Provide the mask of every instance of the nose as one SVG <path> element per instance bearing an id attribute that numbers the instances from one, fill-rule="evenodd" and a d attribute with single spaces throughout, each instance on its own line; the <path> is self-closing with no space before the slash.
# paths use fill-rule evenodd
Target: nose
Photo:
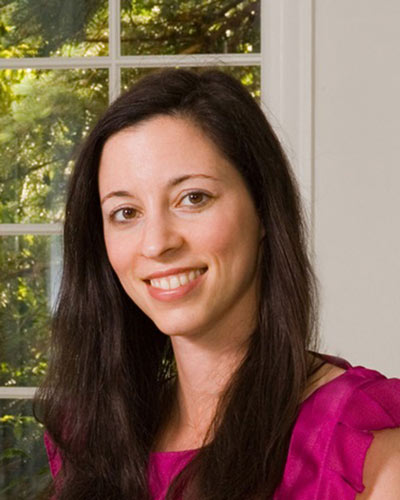
<path id="1" fill-rule="evenodd" d="M 181 233 L 167 215 L 147 218 L 144 222 L 142 230 L 143 231 L 141 241 L 141 251 L 142 255 L 148 258 L 157 258 L 171 253 L 179 249 L 183 245 L 184 239 Z"/>

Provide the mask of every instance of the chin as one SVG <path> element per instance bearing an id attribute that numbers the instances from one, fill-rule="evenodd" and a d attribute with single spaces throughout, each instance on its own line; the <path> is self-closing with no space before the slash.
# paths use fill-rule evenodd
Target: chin
<path id="1" fill-rule="evenodd" d="M 192 334 L 193 334 L 194 331 L 193 326 L 189 327 L 189 325 L 183 324 L 181 325 L 176 323 L 172 324 L 167 323 L 163 322 L 158 322 L 160 323 L 155 322 L 156 325 L 159 330 L 164 334 L 170 336 L 176 336 L 180 335 L 185 336 Z"/>
<path id="2" fill-rule="evenodd" d="M 184 336 L 188 336 L 192 335 L 196 332 L 200 331 L 204 329 L 204 326 L 202 329 L 203 322 L 190 320 L 189 316 L 187 313 L 183 318 L 175 315 L 171 315 L 171 317 L 167 319 L 164 314 L 164 318 L 151 318 L 156 325 L 159 330 L 166 335 L 171 336 L 176 336 L 180 335 Z"/>

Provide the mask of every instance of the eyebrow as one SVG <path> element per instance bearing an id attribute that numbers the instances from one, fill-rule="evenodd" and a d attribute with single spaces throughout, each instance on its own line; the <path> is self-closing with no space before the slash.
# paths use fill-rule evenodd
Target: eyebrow
<path id="1" fill-rule="evenodd" d="M 189 179 L 194 178 L 203 178 L 210 179 L 218 181 L 219 179 L 216 178 L 212 176 L 204 174 L 189 174 L 172 179 L 168 182 L 168 186 L 175 186 Z"/>
<path id="2" fill-rule="evenodd" d="M 189 179 L 194 178 L 204 178 L 219 181 L 216 177 L 204 174 L 189 174 L 174 178 L 169 180 L 167 186 L 169 187 L 173 187 Z M 133 196 L 130 192 L 122 190 L 113 191 L 104 196 L 100 203 L 102 204 L 108 199 L 112 197 L 131 197 Z"/>

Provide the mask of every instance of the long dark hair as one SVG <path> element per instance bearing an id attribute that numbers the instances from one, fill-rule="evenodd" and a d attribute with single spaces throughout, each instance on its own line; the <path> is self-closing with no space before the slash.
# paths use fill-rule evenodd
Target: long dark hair
<path id="1" fill-rule="evenodd" d="M 315 347 L 316 303 L 315 280 L 307 254 L 306 233 L 297 186 L 281 145 L 257 103 L 239 82 L 221 71 L 207 71 L 199 74 L 185 70 L 169 70 L 147 75 L 112 104 L 88 137 L 80 151 L 69 186 L 64 233 L 64 268 L 60 294 L 53 327 L 50 365 L 47 376 L 36 397 L 36 411 L 63 458 L 63 467 L 57 482 L 58 499 L 148 499 L 147 471 L 149 455 L 161 422 L 160 416 L 167 412 L 171 381 L 176 376 L 171 342 L 128 297 L 111 267 L 105 249 L 97 179 L 100 155 L 107 139 L 120 130 L 157 115 L 171 115 L 189 119 L 199 126 L 238 170 L 249 188 L 265 231 L 261 251 L 261 283 L 258 324 L 251 337 L 246 355 L 233 375 L 219 404 L 213 424 L 213 437 L 174 481 L 168 494 L 168 499 L 229 500 L 271 498 L 282 477 L 292 430 L 310 373 L 315 368 L 308 350 Z"/>

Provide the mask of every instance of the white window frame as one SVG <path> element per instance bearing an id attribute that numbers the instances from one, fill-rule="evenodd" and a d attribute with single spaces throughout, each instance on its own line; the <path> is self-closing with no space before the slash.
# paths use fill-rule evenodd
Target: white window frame
<path id="1" fill-rule="evenodd" d="M 313 163 L 313 95 L 314 13 L 314 0 L 261 0 L 261 52 L 254 54 L 216 54 L 128 56 L 120 56 L 120 0 L 109 0 L 109 55 L 101 57 L 85 57 L 73 58 L 61 57 L 21 58 L 0 59 L 0 69 L 61 69 L 104 68 L 109 70 L 109 103 L 119 95 L 121 86 L 121 68 L 137 68 L 186 66 L 261 66 L 261 100 L 264 109 L 283 143 L 297 175 L 309 217 L 312 236 L 311 244 L 313 248 Z M 62 224 L 0 224 L 0 236 L 28 234 L 39 235 L 62 235 Z M 0 399 L 33 399 L 36 387 L 0 387 Z"/>
<path id="2" fill-rule="evenodd" d="M 315 217 L 314 208 L 314 99 L 315 18 L 316 0 L 262 0 L 262 56 L 261 71 L 262 101 L 266 107 L 266 112 L 284 147 L 298 180 L 310 229 L 310 238 L 309 245 L 310 253 L 314 258 L 314 221 Z"/>

